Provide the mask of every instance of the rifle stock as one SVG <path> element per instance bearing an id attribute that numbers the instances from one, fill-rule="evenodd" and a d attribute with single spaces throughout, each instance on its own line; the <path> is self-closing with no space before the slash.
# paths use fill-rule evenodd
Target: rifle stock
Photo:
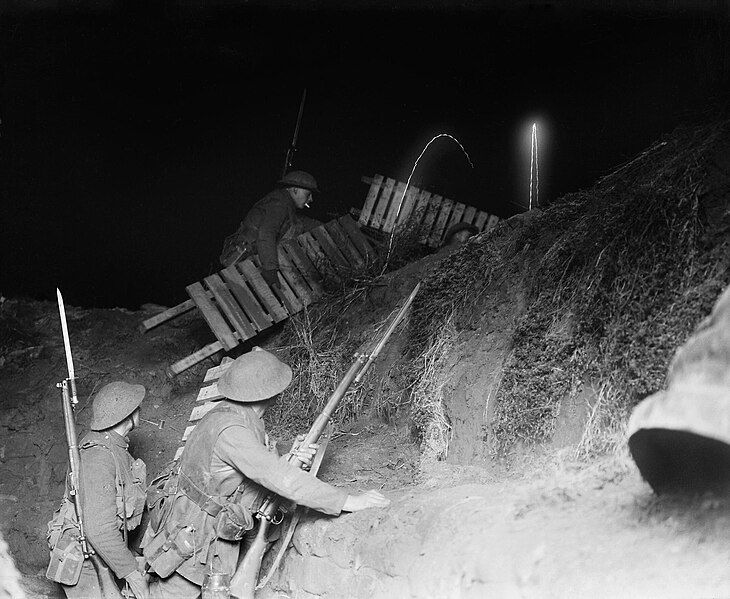
<path id="1" fill-rule="evenodd" d="M 419 282 L 397 314 L 372 352 L 355 354 L 355 360 L 312 425 L 301 444 L 305 447 L 318 441 L 337 406 L 353 382 L 360 381 L 369 367 L 385 345 L 394 331 L 405 315 L 420 287 Z M 245 555 L 231 581 L 231 596 L 240 599 L 253 599 L 261 564 L 268 545 L 267 533 L 282 499 L 273 493 L 267 496 L 256 514 L 259 520 L 259 526 L 254 540 Z M 303 463 L 296 455 L 290 454 L 287 459 L 291 463 L 301 469 Z"/>

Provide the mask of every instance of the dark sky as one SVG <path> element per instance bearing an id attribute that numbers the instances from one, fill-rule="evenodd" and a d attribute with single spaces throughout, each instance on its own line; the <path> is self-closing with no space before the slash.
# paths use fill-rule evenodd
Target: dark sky
<path id="1" fill-rule="evenodd" d="M 517 212 L 528 196 L 529 125 L 537 119 L 540 139 L 540 192 L 543 203 L 585 186 L 680 123 L 694 120 L 724 105 L 729 67 L 727 2 L 620 3 L 574 3 L 568 2 L 301 4 L 308 9 L 293 10 L 284 3 L 191 2 L 116 2 L 84 4 L 49 0 L 45 10 L 23 10 L 26 3 L 14 0 L 0 9 L 0 138 L 2 211 L 0 293 L 52 299 L 58 285 L 71 305 L 135 308 L 146 301 L 172 305 L 186 299 L 185 285 L 204 277 L 217 258 L 223 238 L 234 230 L 249 205 L 268 191 L 279 176 L 304 86 L 309 91 L 294 166 L 313 172 L 324 190 L 312 215 L 323 220 L 362 205 L 367 189 L 359 177 L 378 173 L 404 180 L 425 143 L 440 131 L 456 136 L 471 155 L 473 170 L 453 142 L 441 140 L 432 145 L 416 172 L 414 183 L 504 217 Z"/>

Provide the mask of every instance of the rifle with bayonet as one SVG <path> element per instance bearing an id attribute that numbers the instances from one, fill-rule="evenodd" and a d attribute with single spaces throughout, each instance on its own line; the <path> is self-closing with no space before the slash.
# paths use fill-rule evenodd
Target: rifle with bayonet
<path id="1" fill-rule="evenodd" d="M 286 175 L 293 162 L 294 155 L 297 150 L 298 137 L 306 99 L 307 88 L 304 88 L 302 96 L 297 119 L 291 143 L 287 151 L 284 164 L 281 175 L 282 179 Z"/>
<path id="2" fill-rule="evenodd" d="M 300 444 L 302 448 L 318 442 L 336 408 L 352 383 L 360 382 L 372 363 L 378 356 L 399 324 L 404 318 L 420 287 L 419 282 L 396 315 L 373 350 L 368 353 L 356 353 L 354 362 L 333 393 Z M 231 595 L 240 599 L 253 599 L 262 559 L 269 544 L 267 537 L 269 528 L 272 523 L 279 523 L 275 520 L 281 504 L 284 500 L 272 492 L 266 498 L 255 515 L 260 520 L 255 539 L 247 551 L 231 581 Z M 290 452 L 288 462 L 301 469 L 304 464 L 294 452 Z"/>
<path id="3" fill-rule="evenodd" d="M 57 297 L 62 329 L 68 376 L 56 386 L 62 389 L 62 399 L 66 438 L 68 446 L 69 462 L 68 484 L 69 496 L 74 506 L 80 541 L 84 559 L 89 559 L 96 570 L 103 596 L 107 599 L 122 599 L 122 594 L 117 586 L 109 569 L 96 554 L 86 538 L 84 525 L 83 506 L 80 483 L 81 477 L 81 462 L 74 415 L 74 408 L 78 403 L 75 373 L 71 351 L 64 304 L 61 292 L 57 288 Z"/>

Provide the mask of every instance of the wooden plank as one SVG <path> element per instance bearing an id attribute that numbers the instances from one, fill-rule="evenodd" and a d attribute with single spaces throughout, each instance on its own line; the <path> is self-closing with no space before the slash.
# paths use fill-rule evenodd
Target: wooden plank
<path id="1" fill-rule="evenodd" d="M 339 218 L 338 221 L 351 240 L 357 248 L 361 256 L 365 258 L 366 262 L 371 262 L 375 259 L 377 254 L 370 243 L 360 230 L 356 223 L 352 219 L 348 214 Z"/>
<path id="2" fill-rule="evenodd" d="M 294 293 L 304 306 L 309 305 L 313 300 L 313 296 L 311 290 L 282 246 L 278 246 L 278 256 L 280 273 L 288 283 Z"/>
<path id="3" fill-rule="evenodd" d="M 189 422 L 195 422 L 200 420 L 206 414 L 218 405 L 218 402 L 209 402 L 197 406 L 193 409 L 189 418 Z"/>
<path id="4" fill-rule="evenodd" d="M 312 290 L 316 297 L 325 292 L 321 284 L 322 278 L 305 251 L 294 238 L 283 241 L 282 246 L 297 267 Z"/>
<path id="5" fill-rule="evenodd" d="M 178 374 L 197 363 L 223 349 L 223 344 L 219 341 L 210 344 L 188 356 L 176 362 L 166 369 L 167 375 L 171 377 Z"/>
<path id="6" fill-rule="evenodd" d="M 196 402 L 211 401 L 223 398 L 223 395 L 219 393 L 218 388 L 217 382 L 214 382 L 209 385 L 207 385 L 201 388 L 196 399 Z"/>
<path id="7" fill-rule="evenodd" d="M 397 221 L 397 226 L 401 227 L 409 224 L 409 218 L 413 212 L 414 206 L 415 208 L 417 198 L 420 193 L 419 189 L 410 185 L 404 199 L 400 214 Z"/>
<path id="8" fill-rule="evenodd" d="M 438 216 L 428 240 L 428 244 L 433 247 L 438 246 L 441 242 L 450 213 L 453 205 L 453 201 L 447 198 L 445 198 L 442 203 Z"/>
<path id="9" fill-rule="evenodd" d="M 385 214 L 391 198 L 395 182 L 392 178 L 387 178 L 382 188 L 381 193 L 371 217 L 369 226 L 378 230 L 382 228 Z"/>
<path id="10" fill-rule="evenodd" d="M 194 429 L 196 425 L 191 425 L 187 426 L 184 432 L 181 440 L 182 442 L 186 442 Z"/>
<path id="11" fill-rule="evenodd" d="M 334 220 L 325 224 L 325 228 L 330 235 L 332 239 L 350 264 L 356 268 L 362 267 L 364 263 L 363 259 L 355 246 L 345 231 L 340 227 L 338 221 Z"/>
<path id="12" fill-rule="evenodd" d="M 478 211 L 478 212 L 473 224 L 477 227 L 477 229 L 481 232 L 489 216 L 486 212 Z"/>
<path id="13" fill-rule="evenodd" d="M 451 215 L 445 228 L 444 232 L 448 231 L 450 227 L 460 222 L 466 207 L 463 203 L 456 202 L 453 207 Z"/>
<path id="14" fill-rule="evenodd" d="M 395 225 L 398 214 L 405 200 L 406 184 L 402 182 L 398 182 L 393 193 L 392 200 L 387 210 L 382 228 L 383 231 L 390 233 Z"/>
<path id="15" fill-rule="evenodd" d="M 296 297 L 279 270 L 277 270 L 277 277 L 279 285 L 271 289 L 266 282 L 262 280 L 263 283 L 277 299 L 283 307 L 288 316 L 301 310 L 304 307 Z M 253 255 L 251 258 L 257 273 L 261 271 L 262 267 L 258 255 Z"/>
<path id="16" fill-rule="evenodd" d="M 490 215 L 486 224 L 484 228 L 484 231 L 488 231 L 494 228 L 499 223 L 500 219 L 500 218 L 495 215 Z"/>
<path id="17" fill-rule="evenodd" d="M 360 213 L 359 220 L 362 224 L 367 225 L 374 208 L 383 179 L 383 175 L 374 175 L 369 191 L 362 209 Z"/>
<path id="18" fill-rule="evenodd" d="M 332 266 L 316 240 L 314 238 L 310 232 L 306 232 L 297 237 L 299 242 L 314 265 L 321 274 L 325 275 L 333 271 Z"/>
<path id="19" fill-rule="evenodd" d="M 232 349 L 238 345 L 238 341 L 218 310 L 208 298 L 204 289 L 200 282 L 196 282 L 186 287 L 187 292 L 198 307 L 218 340 L 222 343 L 226 350 Z"/>
<path id="20" fill-rule="evenodd" d="M 279 289 L 272 289 L 273 292 L 282 304 L 288 313 L 288 315 L 292 315 L 302 310 L 304 306 L 294 293 L 280 271 L 277 271 L 277 274 L 279 282 Z"/>
<path id="21" fill-rule="evenodd" d="M 279 322 L 287 318 L 288 314 L 284 308 L 268 286 L 250 258 L 248 258 L 235 265 L 241 273 L 245 279 L 251 286 L 259 299 L 261 303 L 272 317 L 275 322 Z"/>
<path id="22" fill-rule="evenodd" d="M 219 307 L 226 316 L 238 334 L 241 341 L 255 336 L 257 331 L 244 313 L 219 275 L 214 273 L 204 279 L 209 288 L 213 294 Z"/>
<path id="23" fill-rule="evenodd" d="M 472 206 L 467 206 L 462 217 L 462 222 L 465 222 L 472 225 L 476 212 L 476 208 Z"/>
<path id="24" fill-rule="evenodd" d="M 428 233 L 424 233 L 425 222 L 424 221 L 430 205 L 431 193 L 425 190 L 421 190 L 417 197 L 416 202 L 410 221 L 411 226 L 417 227 L 420 232 L 419 236 L 419 240 L 425 240 Z"/>
<path id="25" fill-rule="evenodd" d="M 153 328 L 164 322 L 195 308 L 195 304 L 191 299 L 189 299 L 184 302 L 157 314 L 141 323 L 140 330 L 144 332 Z"/>
<path id="26" fill-rule="evenodd" d="M 323 225 L 311 230 L 312 234 L 317 241 L 324 252 L 332 263 L 333 264 L 341 268 L 348 268 L 348 263 Z"/>
<path id="27" fill-rule="evenodd" d="M 218 379 L 230 366 L 234 361 L 231 357 L 225 356 L 219 365 L 208 369 L 204 378 L 204 382 L 209 382 Z"/>
<path id="28" fill-rule="evenodd" d="M 230 290 L 234 295 L 257 331 L 261 331 L 271 326 L 273 319 L 260 304 L 239 271 L 235 266 L 230 266 L 220 271 Z"/>
<path id="29" fill-rule="evenodd" d="M 423 243 L 428 242 L 435 222 L 440 209 L 443 198 L 437 194 L 433 194 L 429 198 L 425 213 L 422 221 L 421 232 L 418 239 Z"/>

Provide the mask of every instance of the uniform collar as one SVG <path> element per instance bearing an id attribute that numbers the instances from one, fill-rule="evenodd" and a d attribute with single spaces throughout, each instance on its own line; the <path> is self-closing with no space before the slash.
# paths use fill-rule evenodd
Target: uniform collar
<path id="1" fill-rule="evenodd" d="M 241 402 L 237 402 L 226 399 L 222 399 L 220 403 L 228 409 L 242 415 L 245 415 L 257 422 L 263 423 L 263 421 L 252 407 L 251 403 Z"/>
<path id="2" fill-rule="evenodd" d="M 95 432 L 89 437 L 102 441 L 111 446 L 119 447 L 125 450 L 129 447 L 129 441 L 128 437 L 124 437 L 112 430 L 107 431 Z"/>

